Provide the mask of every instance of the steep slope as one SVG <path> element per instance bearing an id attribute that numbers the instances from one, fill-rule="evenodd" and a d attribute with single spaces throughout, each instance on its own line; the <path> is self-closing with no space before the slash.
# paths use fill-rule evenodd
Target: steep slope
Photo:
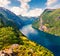
<path id="1" fill-rule="evenodd" d="M 16 24 L 17 28 L 21 28 L 24 25 L 23 20 L 21 19 L 13 13 L 7 9 L 0 7 L 0 18 L 2 18 L 3 19 L 2 14 L 4 17 L 5 18 L 11 22 L 13 22 L 14 24 Z M 14 21 L 14 22 L 13 21 Z M 10 23 L 9 24 L 10 24 Z"/>
<path id="2" fill-rule="evenodd" d="M 52 10 L 50 9 L 46 9 L 42 14 L 40 17 L 40 19 L 42 19 L 42 26 L 40 25 L 41 21 L 41 20 L 40 20 L 33 24 L 33 28 L 34 27 L 38 29 L 40 29 L 41 26 L 42 30 L 51 34 L 54 34 L 60 36 L 60 9 L 56 9 Z M 38 27 L 37 28 L 37 26 L 38 26 Z"/>
<path id="3" fill-rule="evenodd" d="M 5 17 L 3 16 L 5 15 L 0 14 L 0 27 L 6 26 L 4 27 L 9 26 L 16 28 L 17 28 L 16 24 L 11 20 L 9 20 Z"/>
<path id="4" fill-rule="evenodd" d="M 39 19 L 32 24 L 33 26 L 34 27 L 38 29 L 39 29 L 40 25 L 40 20 L 41 16 L 45 15 L 44 16 L 45 18 L 43 19 L 46 19 L 47 15 L 48 15 L 54 10 L 48 9 L 44 10 L 44 12 L 40 15 Z"/>
<path id="5" fill-rule="evenodd" d="M 50 51 L 49 50 L 42 46 L 37 44 L 34 42 L 27 39 L 27 37 L 24 36 L 23 34 L 21 34 L 20 32 L 19 33 L 16 33 L 15 31 L 13 31 L 14 30 L 12 27 L 2 27 L 2 28 L 0 28 L 0 56 L 2 56 L 2 54 L 5 54 L 5 56 L 54 56 L 53 53 Z M 18 37 L 17 34 L 20 36 Z M 19 33 L 20 33 L 20 34 Z"/>

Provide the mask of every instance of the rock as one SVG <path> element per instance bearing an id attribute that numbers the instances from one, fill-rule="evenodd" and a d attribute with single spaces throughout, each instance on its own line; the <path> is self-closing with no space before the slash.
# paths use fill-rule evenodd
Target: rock
<path id="1" fill-rule="evenodd" d="M 0 51 L 0 56 L 5 56 L 5 53 L 2 51 Z"/>
<path id="2" fill-rule="evenodd" d="M 13 44 L 11 47 L 11 49 L 18 48 L 20 46 L 17 44 Z"/>

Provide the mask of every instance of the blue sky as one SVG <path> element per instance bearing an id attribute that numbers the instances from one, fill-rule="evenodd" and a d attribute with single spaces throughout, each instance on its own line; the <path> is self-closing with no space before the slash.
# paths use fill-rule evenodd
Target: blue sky
<path id="1" fill-rule="evenodd" d="M 37 8 L 43 8 L 44 9 L 47 5 L 46 6 L 47 0 L 31 0 L 31 1 L 27 3 L 30 5 L 30 9 Z M 20 2 L 17 0 L 9 0 L 11 1 L 11 5 L 10 3 L 9 6 L 20 6 Z M 60 4 L 60 0 L 55 0 L 56 1 L 57 1 L 54 5 L 59 4 Z M 55 1 L 53 0 L 50 1 L 53 2 Z M 52 6 L 53 8 L 53 4 Z"/>
<path id="2" fill-rule="evenodd" d="M 45 2 L 46 4 L 47 0 L 31 0 L 31 1 L 27 3 L 30 5 L 30 9 L 37 8 L 45 8 L 46 7 Z M 17 0 L 11 0 L 11 4 L 8 5 L 10 6 L 20 6 L 20 2 Z"/>
<path id="3" fill-rule="evenodd" d="M 41 13 L 47 8 L 51 9 L 60 8 L 60 0 L 0 0 L 0 7 L 4 7 L 8 9 L 17 15 L 19 15 L 31 17 L 35 17 L 40 16 Z"/>
<path id="4" fill-rule="evenodd" d="M 33 8 L 45 8 L 46 4 L 45 6 L 46 0 L 33 0 L 29 3 L 32 9 Z"/>

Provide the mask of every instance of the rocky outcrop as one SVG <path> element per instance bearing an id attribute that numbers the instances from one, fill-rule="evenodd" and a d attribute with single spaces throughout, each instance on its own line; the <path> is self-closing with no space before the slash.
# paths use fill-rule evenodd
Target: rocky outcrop
<path id="1" fill-rule="evenodd" d="M 18 44 L 14 44 L 12 45 L 11 46 L 11 47 L 0 51 L 0 56 L 17 56 L 17 52 L 16 54 L 13 50 L 14 48 L 18 48 L 19 45 Z"/>

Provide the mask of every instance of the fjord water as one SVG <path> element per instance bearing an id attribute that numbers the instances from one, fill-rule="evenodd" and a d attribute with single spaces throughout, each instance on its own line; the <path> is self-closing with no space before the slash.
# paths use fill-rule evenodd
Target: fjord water
<path id="1" fill-rule="evenodd" d="M 60 56 L 60 37 L 46 33 L 37 29 L 33 28 L 32 29 L 32 24 L 28 25 L 25 26 L 21 28 L 23 29 L 20 29 L 21 32 L 26 36 L 27 36 L 28 39 L 33 41 L 37 43 L 42 45 L 43 46 L 47 48 L 53 52 L 55 56 Z"/>
<path id="2" fill-rule="evenodd" d="M 39 44 L 41 44 L 43 46 L 49 49 L 50 50 L 55 54 L 55 56 L 60 56 L 60 37 L 54 35 L 52 35 L 39 30 L 34 28 L 32 28 L 32 24 L 33 22 L 29 24 L 27 24 L 28 21 L 25 22 L 25 21 L 22 20 L 23 18 L 20 18 L 10 11 L 4 8 L 2 8 L 0 7 L 0 13 L 1 13 L 0 16 L 1 18 L 3 18 L 3 16 L 4 16 L 4 19 L 7 18 L 7 20 L 12 21 L 13 23 L 16 24 L 17 27 L 18 27 L 18 29 L 20 29 L 20 30 L 24 35 L 27 36 L 28 39 L 33 41 Z M 5 19 L 4 22 L 6 21 Z M 25 25 L 26 22 L 26 25 Z M 1 14 L 3 14 L 1 15 Z M 4 15 L 2 16 L 2 15 Z M 32 21 L 32 20 L 31 20 Z M 33 20 L 34 21 L 34 20 Z M 25 26 L 24 25 L 25 25 Z"/>

